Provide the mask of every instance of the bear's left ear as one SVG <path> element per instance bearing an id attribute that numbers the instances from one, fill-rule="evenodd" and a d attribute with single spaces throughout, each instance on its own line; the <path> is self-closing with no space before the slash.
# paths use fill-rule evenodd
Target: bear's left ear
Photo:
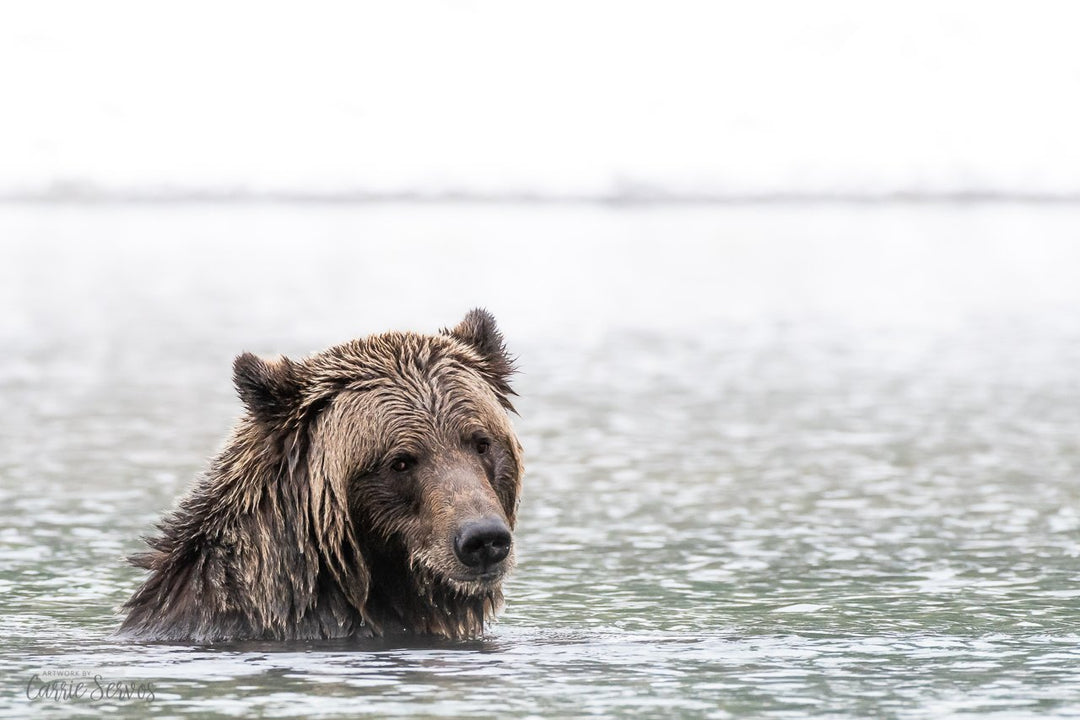
<path id="1" fill-rule="evenodd" d="M 266 361 L 251 353 L 244 352 L 235 359 L 233 367 L 234 372 L 233 379 L 239 396 L 251 414 L 257 419 L 265 421 L 279 421 L 289 416 L 299 404 L 301 393 L 295 363 L 284 357 L 277 361 Z"/>
<path id="2" fill-rule="evenodd" d="M 507 396 L 516 395 L 509 383 L 510 376 L 516 371 L 513 360 L 507 352 L 503 338 L 496 325 L 494 317 L 481 307 L 470 311 L 455 328 L 442 330 L 443 334 L 451 336 L 473 348 L 483 358 L 483 366 L 479 368 L 480 372 L 496 391 L 501 403 L 509 410 L 514 410 Z"/>

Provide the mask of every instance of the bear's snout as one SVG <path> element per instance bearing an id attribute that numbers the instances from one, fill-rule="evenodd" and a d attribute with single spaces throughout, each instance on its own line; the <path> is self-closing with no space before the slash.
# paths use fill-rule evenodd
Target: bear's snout
<path id="1" fill-rule="evenodd" d="M 466 566 L 483 575 L 487 574 L 508 556 L 512 545 L 512 536 L 505 522 L 499 517 L 489 517 L 478 520 L 467 522 L 460 526 L 455 536 L 453 546 L 457 558 Z"/>

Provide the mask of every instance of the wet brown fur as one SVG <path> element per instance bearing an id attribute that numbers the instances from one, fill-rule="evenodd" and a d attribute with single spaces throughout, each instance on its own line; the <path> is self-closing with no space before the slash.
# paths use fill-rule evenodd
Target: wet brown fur
<path id="1" fill-rule="evenodd" d="M 438 335 L 391 332 L 345 343 L 298 362 L 284 358 L 269 363 L 247 353 L 236 358 L 234 379 L 247 411 L 210 467 L 148 542 L 152 550 L 131 559 L 151 574 L 123 608 L 128 612 L 120 631 L 139 638 L 203 642 L 237 639 L 304 639 L 412 633 L 458 638 L 476 637 L 502 603 L 501 579 L 514 563 L 512 554 L 502 563 L 497 577 L 473 577 L 453 554 L 453 535 L 464 521 L 497 516 L 513 529 L 523 468 L 520 448 L 508 417 L 512 365 L 491 315 L 475 309 L 457 326 Z M 392 468 L 398 458 L 411 459 L 407 473 Z"/>

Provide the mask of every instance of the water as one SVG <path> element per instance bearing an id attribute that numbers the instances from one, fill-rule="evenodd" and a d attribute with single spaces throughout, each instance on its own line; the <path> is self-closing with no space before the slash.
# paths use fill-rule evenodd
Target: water
<path id="1" fill-rule="evenodd" d="M 0 400 L 0 714 L 10 717 L 420 716 L 909 717 L 1076 717 L 1080 707 L 1080 209 L 1068 206 L 747 207 L 623 209 L 598 207 L 220 206 L 0 207 Z M 521 364 L 518 426 L 528 468 L 518 531 L 519 568 L 506 587 L 508 606 L 486 638 L 474 642 L 247 644 L 206 647 L 121 643 L 109 635 L 140 574 L 122 563 L 217 447 L 239 408 L 229 384 L 230 360 L 240 350 L 301 355 L 354 336 L 395 327 L 429 331 L 454 323 L 474 304 L 493 310 Z M 154 700 L 27 699 L 27 682 L 44 672 L 101 675 L 102 681 L 152 685 Z"/>

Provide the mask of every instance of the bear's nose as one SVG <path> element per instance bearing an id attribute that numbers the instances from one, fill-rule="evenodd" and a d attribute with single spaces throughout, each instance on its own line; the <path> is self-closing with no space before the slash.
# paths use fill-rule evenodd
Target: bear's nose
<path id="1" fill-rule="evenodd" d="M 455 553 L 464 565 L 484 571 L 507 557 L 512 543 L 511 533 L 502 519 L 495 517 L 489 517 L 483 519 L 466 523 L 460 527 L 455 537 L 454 546 Z"/>

